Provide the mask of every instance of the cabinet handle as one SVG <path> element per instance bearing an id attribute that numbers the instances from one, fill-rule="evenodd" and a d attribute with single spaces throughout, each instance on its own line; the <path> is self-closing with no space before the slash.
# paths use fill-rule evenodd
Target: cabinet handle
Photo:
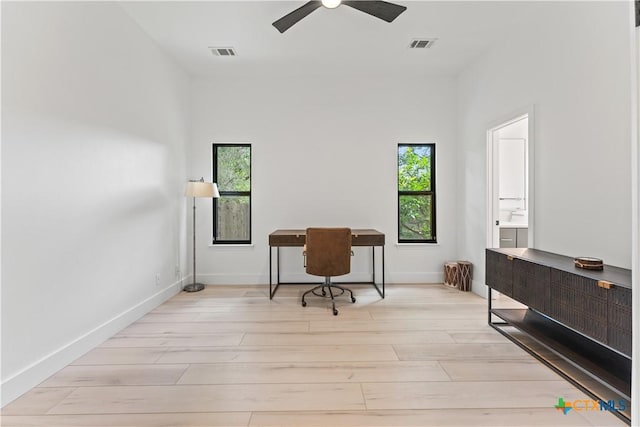
<path id="1" fill-rule="evenodd" d="M 608 290 L 616 286 L 612 283 L 607 281 L 601 280 L 597 282 L 597 286 L 604 289 Z"/>
<path id="2" fill-rule="evenodd" d="M 502 238 L 499 240 L 504 241 L 513 241 L 513 239 L 509 238 Z"/>

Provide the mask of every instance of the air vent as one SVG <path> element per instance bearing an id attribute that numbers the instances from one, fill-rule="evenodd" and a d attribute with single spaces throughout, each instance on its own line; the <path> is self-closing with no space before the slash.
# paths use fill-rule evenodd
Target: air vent
<path id="1" fill-rule="evenodd" d="M 211 47 L 209 48 L 214 56 L 236 56 L 236 52 L 235 52 L 234 48 L 230 47 L 222 47 L 224 48 L 218 47 Z"/>
<path id="2" fill-rule="evenodd" d="M 423 49 L 430 48 L 435 43 L 437 39 L 415 39 L 410 42 L 409 48 L 414 49 Z"/>

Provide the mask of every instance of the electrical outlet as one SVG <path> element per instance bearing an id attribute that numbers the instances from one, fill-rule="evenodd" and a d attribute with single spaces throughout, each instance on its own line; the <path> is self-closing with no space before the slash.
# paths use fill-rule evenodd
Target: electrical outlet
<path id="1" fill-rule="evenodd" d="M 159 273 L 156 273 L 155 279 L 156 281 L 156 286 L 159 286 L 161 283 L 161 277 Z"/>

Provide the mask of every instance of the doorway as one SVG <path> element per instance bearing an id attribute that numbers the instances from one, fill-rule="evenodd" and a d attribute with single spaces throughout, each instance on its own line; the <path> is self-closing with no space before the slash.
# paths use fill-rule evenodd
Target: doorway
<path id="1" fill-rule="evenodd" d="M 531 129 L 532 113 L 525 113 L 513 117 L 489 128 L 487 134 L 487 248 L 522 248 L 533 247 L 533 204 L 532 177 L 533 141 Z"/>

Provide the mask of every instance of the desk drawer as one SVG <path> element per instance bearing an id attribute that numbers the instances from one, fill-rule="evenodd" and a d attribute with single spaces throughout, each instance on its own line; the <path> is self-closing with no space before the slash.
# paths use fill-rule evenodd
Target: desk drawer
<path id="1" fill-rule="evenodd" d="M 304 246 L 306 239 L 304 232 L 300 234 L 283 234 L 279 235 L 277 234 L 273 234 L 269 235 L 269 246 L 289 246 L 294 247 L 298 246 L 300 247 Z"/>
<path id="2" fill-rule="evenodd" d="M 284 246 L 293 247 L 303 247 L 306 241 L 305 230 L 277 230 L 269 235 L 269 245 L 272 247 Z M 385 242 L 385 235 L 375 230 L 363 229 L 354 229 L 352 232 L 352 246 L 384 246 Z"/>
<path id="3" fill-rule="evenodd" d="M 355 231 L 352 236 L 352 246 L 384 246 L 385 242 L 385 236 L 381 234 L 358 234 L 357 235 Z"/>

